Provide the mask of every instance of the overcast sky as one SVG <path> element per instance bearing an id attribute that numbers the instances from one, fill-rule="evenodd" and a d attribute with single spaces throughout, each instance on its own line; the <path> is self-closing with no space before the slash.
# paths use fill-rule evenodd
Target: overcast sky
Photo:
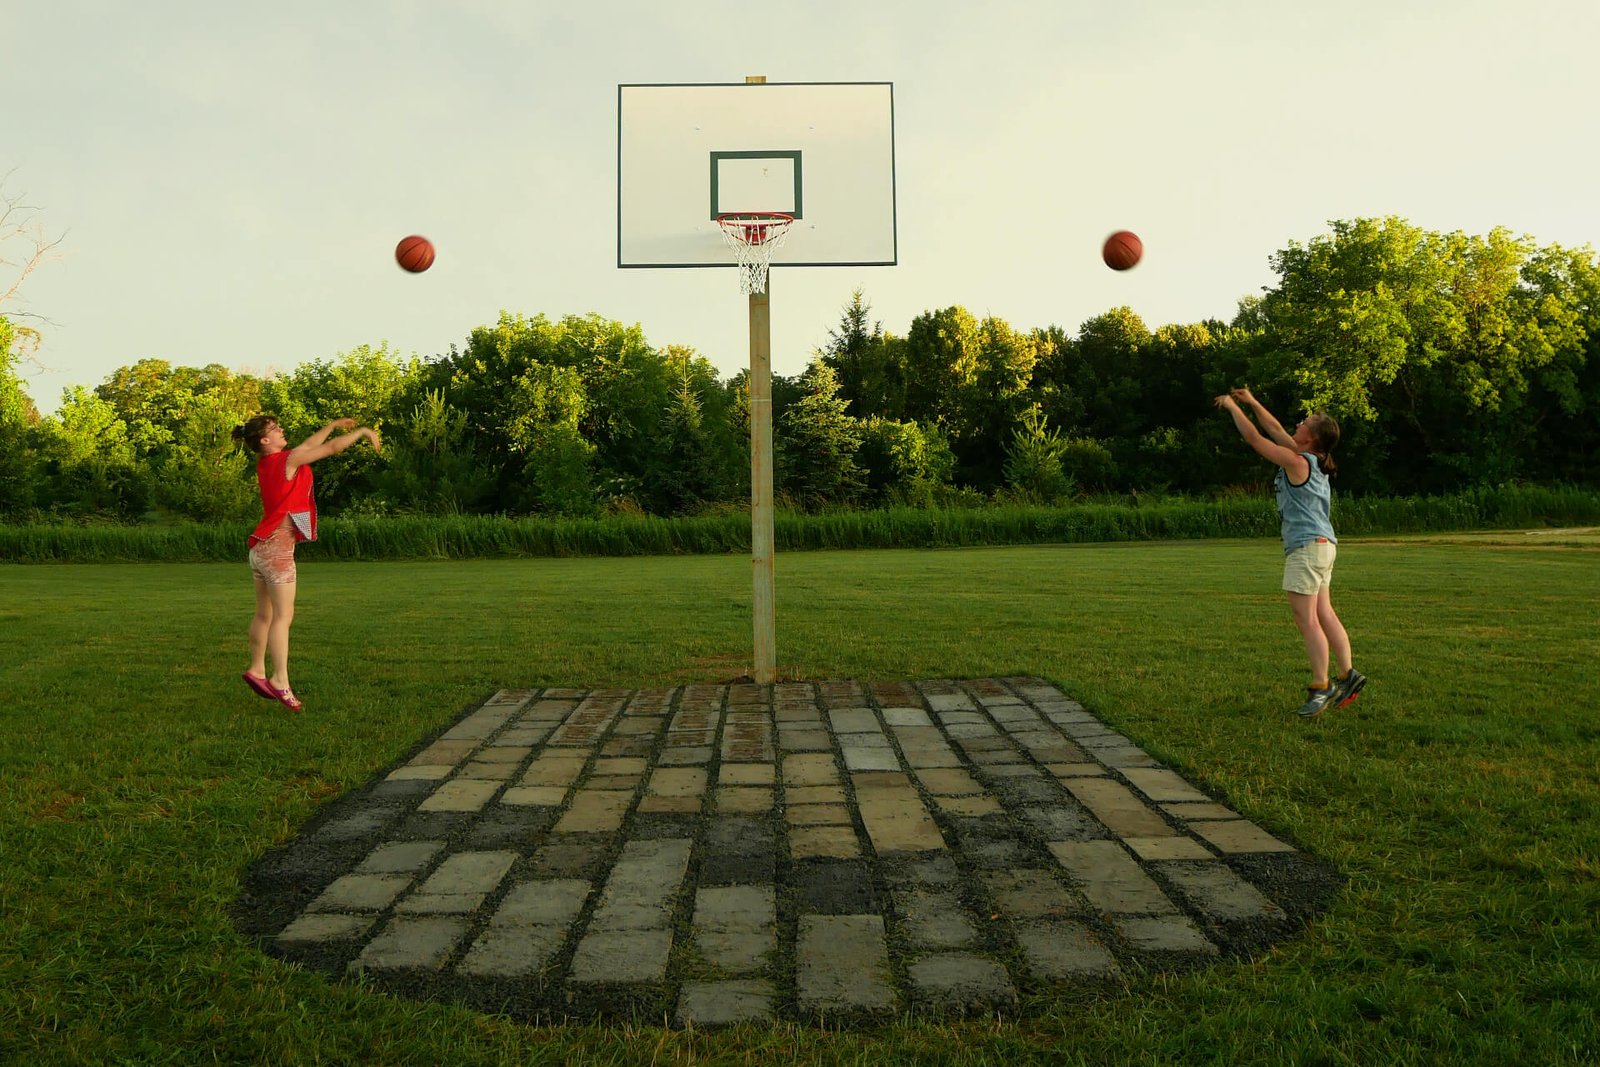
<path id="1" fill-rule="evenodd" d="M 771 304 L 775 372 L 799 374 L 859 286 L 887 331 L 902 334 L 922 311 L 958 304 L 1023 328 L 1078 325 L 1115 306 L 1130 305 L 1150 326 L 1232 315 L 1238 300 L 1272 283 L 1272 252 L 1327 231 L 1327 220 L 1397 214 L 1426 229 L 1483 233 L 1498 225 L 1546 244 L 1600 244 L 1600 4 L 1593 0 L 1261 0 L 885 0 L 783 4 L 501 0 L 283 0 L 270 4 L 0 0 L 0 173 L 62 246 L 3 311 L 43 316 L 45 370 L 26 382 L 40 408 L 53 411 L 65 385 L 96 385 L 117 367 L 150 357 L 264 373 L 385 341 L 403 354 L 440 355 L 501 313 L 588 314 L 641 324 L 650 343 L 691 345 L 728 376 L 748 362 L 746 303 L 733 270 L 619 270 L 615 264 L 618 83 L 885 81 L 894 83 L 899 265 L 775 271 Z M 1146 261 L 1122 275 L 1100 265 L 1100 241 L 1121 227 L 1143 236 Z M 439 259 L 427 274 L 406 276 L 392 262 L 394 242 L 412 232 L 432 237 Z"/>

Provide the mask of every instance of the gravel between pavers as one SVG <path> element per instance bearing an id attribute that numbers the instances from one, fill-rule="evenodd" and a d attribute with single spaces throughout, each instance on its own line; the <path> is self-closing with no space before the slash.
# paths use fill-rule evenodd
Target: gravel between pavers
<path id="1" fill-rule="evenodd" d="M 704 1026 L 779 1018 L 866 1026 L 904 1012 L 936 1016 L 1028 1014 L 1073 988 L 1119 989 L 1119 980 L 1156 971 L 1189 970 L 1252 954 L 1300 931 L 1330 904 L 1345 882 L 1340 874 L 1201 793 L 1042 678 L 988 678 L 884 683 L 841 681 L 703 685 L 637 690 L 501 690 L 442 728 L 370 783 L 325 805 L 294 838 L 250 866 L 234 910 L 236 924 L 270 955 L 401 996 L 447 1000 L 536 1022 L 624 1019 Z"/>

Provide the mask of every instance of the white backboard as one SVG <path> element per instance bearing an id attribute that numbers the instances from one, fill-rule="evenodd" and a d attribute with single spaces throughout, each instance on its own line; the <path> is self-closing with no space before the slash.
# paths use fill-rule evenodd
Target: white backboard
<path id="1" fill-rule="evenodd" d="M 721 212 L 775 211 L 796 216 L 784 244 L 773 253 L 772 264 L 798 266 L 893 265 L 897 260 L 892 82 L 618 85 L 618 267 L 633 268 L 733 266 L 734 260 L 714 219 Z"/>

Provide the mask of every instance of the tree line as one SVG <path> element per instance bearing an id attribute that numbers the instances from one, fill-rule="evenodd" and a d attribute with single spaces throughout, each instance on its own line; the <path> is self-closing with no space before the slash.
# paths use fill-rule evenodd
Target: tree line
<path id="1" fill-rule="evenodd" d="M 1393 217 L 1332 222 L 1330 232 L 1272 255 L 1277 284 L 1241 301 L 1230 319 L 1149 328 L 1130 308 L 1114 308 L 1081 324 L 1075 333 L 1055 325 L 1025 330 L 956 306 L 923 312 L 902 335 L 884 330 L 858 289 L 802 375 L 773 378 L 776 482 L 780 498 L 800 508 L 1009 501 L 1059 502 L 1090 495 L 1217 494 L 1262 484 L 1268 473 L 1211 405 L 1211 396 L 1244 383 L 1284 418 L 1323 409 L 1342 423 L 1339 488 L 1359 494 L 1429 494 L 1511 482 L 1594 484 L 1600 440 L 1600 264 L 1592 250 L 1542 246 L 1498 228 L 1487 235 L 1429 232 Z M 384 453 L 353 450 L 318 466 L 319 501 L 347 513 L 690 514 L 748 502 L 749 458 L 746 373 L 722 380 L 709 360 L 685 346 L 648 344 L 641 327 L 590 315 L 502 315 L 445 354 L 424 359 L 369 345 L 268 378 L 147 358 L 118 370 L 97 386 L 68 388 L 55 415 L 41 417 L 18 377 L 22 344 L 38 337 L 0 316 L 0 514 L 8 519 L 181 517 L 205 521 L 247 520 L 257 508 L 252 459 L 232 446 L 230 429 L 260 410 L 275 413 L 292 440 L 344 414 L 383 429 Z"/>

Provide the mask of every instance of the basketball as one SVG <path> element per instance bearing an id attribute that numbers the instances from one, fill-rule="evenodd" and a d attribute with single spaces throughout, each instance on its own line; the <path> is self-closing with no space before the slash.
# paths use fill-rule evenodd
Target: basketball
<path id="1" fill-rule="evenodd" d="M 411 273 L 419 273 L 427 270 L 434 263 L 435 253 L 433 245 L 427 238 L 417 235 L 412 235 L 404 238 L 396 245 L 395 258 L 400 267 Z"/>
<path id="2" fill-rule="evenodd" d="M 1114 270 L 1125 271 L 1136 265 L 1142 257 L 1142 242 L 1136 234 L 1123 230 L 1111 234 L 1105 241 L 1102 252 L 1103 259 L 1107 266 Z"/>

